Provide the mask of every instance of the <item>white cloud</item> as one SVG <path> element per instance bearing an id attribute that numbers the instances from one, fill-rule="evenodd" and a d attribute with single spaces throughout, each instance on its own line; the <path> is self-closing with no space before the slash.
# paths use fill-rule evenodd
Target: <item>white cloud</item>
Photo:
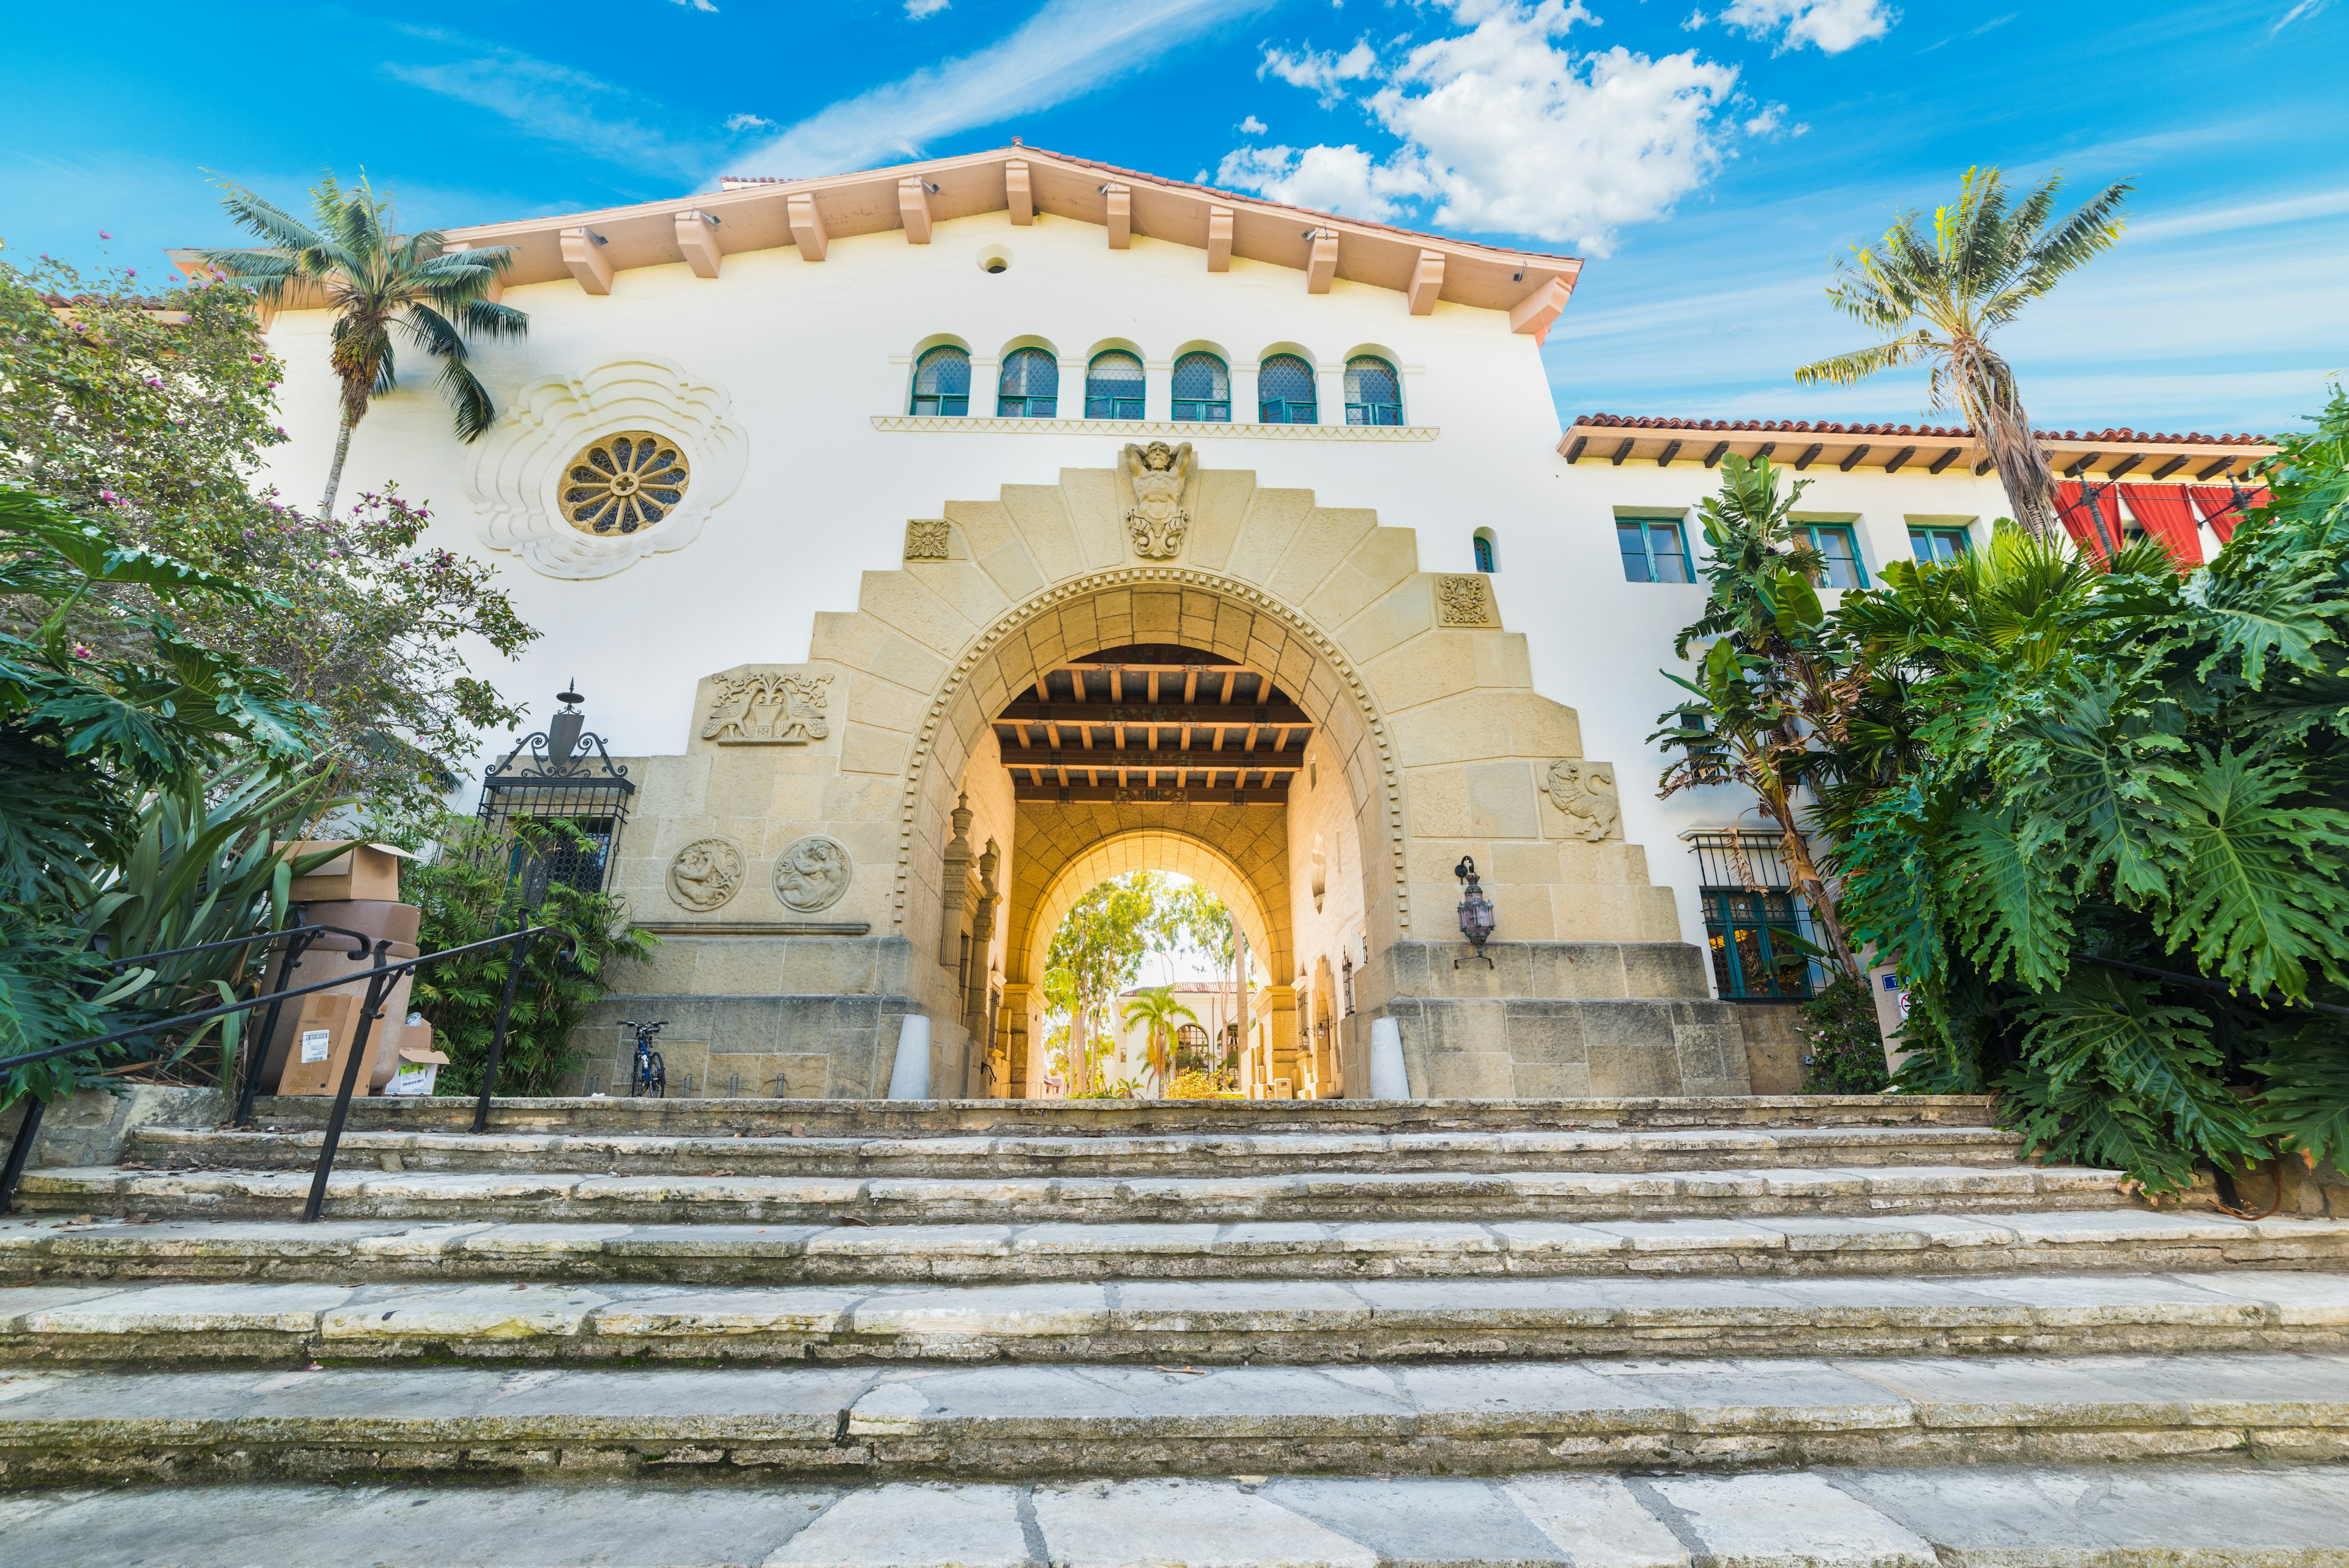
<path id="1" fill-rule="evenodd" d="M 697 177 L 703 154 L 633 117 L 639 109 L 657 119 L 668 112 L 619 87 L 572 67 L 436 29 L 398 25 L 396 30 L 412 38 L 457 51 L 462 57 L 429 64 L 386 62 L 384 72 L 405 84 L 487 109 L 543 138 L 574 146 L 613 161 L 673 176 Z"/>
<path id="2" fill-rule="evenodd" d="M 919 21 L 949 8 L 952 0 L 905 0 L 904 10 L 905 16 L 911 20 Z"/>
<path id="3" fill-rule="evenodd" d="M 2331 0 L 2298 0 L 2271 27 L 2268 36 L 2271 38 L 2296 21 L 2320 15 L 2329 6 Z"/>
<path id="4" fill-rule="evenodd" d="M 1265 134 L 1268 130 L 1268 125 L 1251 113 L 1244 119 L 1237 128 L 1240 133 L 1253 136 Z"/>
<path id="5" fill-rule="evenodd" d="M 1808 44 L 1828 54 L 1838 54 L 1887 33 L 1899 16 L 1881 0 L 1733 0 L 1718 19 L 1759 39 L 1783 30 L 1782 49 L 1792 49 Z"/>
<path id="6" fill-rule="evenodd" d="M 1351 143 L 1341 146 L 1319 145 L 1299 150 L 1283 146 L 1239 149 L 1225 156 L 1216 171 L 1217 182 L 1298 206 L 1381 221 L 1396 217 L 1398 201 L 1426 197 L 1433 190 L 1421 169 L 1399 161 L 1381 161 Z"/>
<path id="7" fill-rule="evenodd" d="M 1575 26 L 1594 20 L 1577 0 L 1448 0 L 1454 17 L 1469 30 L 1411 48 L 1364 102 L 1376 121 L 1403 143 L 1394 153 L 1377 159 L 1355 146 L 1237 150 L 1225 160 L 1218 175 L 1226 183 L 1281 200 L 1375 218 L 1392 217 L 1401 201 L 1433 202 L 1432 223 L 1471 232 L 1521 234 L 1606 254 L 1622 225 L 1659 217 L 1709 175 L 1726 154 L 1715 118 L 1733 96 L 1737 71 L 1686 52 L 1655 59 L 1620 48 L 1578 54 L 1557 43 Z"/>
<path id="8" fill-rule="evenodd" d="M 716 14 L 719 8 L 709 0 L 672 0 L 673 4 L 702 13 Z"/>
<path id="9" fill-rule="evenodd" d="M 1743 129 L 1748 136 L 1767 136 L 1785 129 L 1785 104 L 1773 102 L 1766 105 L 1756 114 L 1744 121 Z"/>
<path id="10" fill-rule="evenodd" d="M 754 130 L 771 129 L 776 122 L 759 115 L 748 112 L 738 112 L 728 117 L 723 123 L 726 130 L 736 133 Z"/>
<path id="11" fill-rule="evenodd" d="M 1294 54 L 1278 48 L 1267 48 L 1257 72 L 1259 80 L 1268 72 L 1294 86 L 1316 92 L 1323 107 L 1328 108 L 1344 97 L 1343 83 L 1371 77 L 1378 70 L 1378 57 L 1366 40 L 1360 40 L 1342 56 L 1331 51 L 1312 51 L 1309 47 Z"/>
<path id="12" fill-rule="evenodd" d="M 1076 99 L 1122 76 L 1164 63 L 1168 51 L 1233 19 L 1261 9 L 1270 0 L 1048 0 L 1026 22 L 992 44 L 832 104 L 797 123 L 756 155 L 773 171 L 802 176 L 867 167 L 887 159 L 918 157 L 925 141 Z"/>

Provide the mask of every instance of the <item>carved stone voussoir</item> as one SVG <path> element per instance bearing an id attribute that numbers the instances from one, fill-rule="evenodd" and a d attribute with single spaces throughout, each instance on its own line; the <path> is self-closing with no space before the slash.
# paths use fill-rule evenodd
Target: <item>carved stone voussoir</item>
<path id="1" fill-rule="evenodd" d="M 944 561 L 950 557 L 951 524 L 945 519 L 914 519 L 907 522 L 903 558 L 908 561 Z"/>
<path id="2" fill-rule="evenodd" d="M 1171 560 L 1180 553 L 1196 500 L 1198 465 L 1193 448 L 1187 441 L 1170 448 L 1164 441 L 1153 441 L 1146 447 L 1130 444 L 1123 448 L 1116 472 L 1126 525 L 1137 556 L 1147 560 Z"/>
<path id="3" fill-rule="evenodd" d="M 672 899 L 683 908 L 698 912 L 709 912 L 722 907 L 733 898 L 743 879 L 746 863 L 741 847 L 728 837 L 705 837 L 686 845 L 673 859 L 667 873 L 667 888 Z"/>
<path id="4" fill-rule="evenodd" d="M 1438 624 L 1444 627 L 1491 628 L 1500 624 L 1488 581 L 1482 574 L 1438 576 L 1435 587 Z"/>
<path id="5" fill-rule="evenodd" d="M 793 668 L 747 667 L 711 677 L 715 691 L 698 737 L 720 746 L 806 744 L 828 736 L 831 674 L 813 674 Z"/>
<path id="6" fill-rule="evenodd" d="M 854 877 L 854 864 L 847 847 L 826 835 L 811 835 L 793 841 L 776 859 L 771 882 L 778 901 L 798 913 L 812 913 L 830 907 L 845 893 Z"/>
<path id="7" fill-rule="evenodd" d="M 1555 806 L 1573 822 L 1575 835 L 1586 842 L 1598 843 L 1616 835 L 1619 822 L 1619 803 L 1609 765 L 1577 759 L 1556 761 L 1548 770 L 1545 788 Z"/>

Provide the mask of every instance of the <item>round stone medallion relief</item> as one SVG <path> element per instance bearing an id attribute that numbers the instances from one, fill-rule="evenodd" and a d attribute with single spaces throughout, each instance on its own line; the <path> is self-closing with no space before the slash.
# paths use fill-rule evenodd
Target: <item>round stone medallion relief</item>
<path id="1" fill-rule="evenodd" d="M 844 894 L 854 875 L 853 860 L 846 847 L 827 835 L 810 835 L 792 842 L 776 859 L 772 879 L 775 896 L 787 908 L 800 913 L 812 913 L 830 907 Z"/>
<path id="2" fill-rule="evenodd" d="M 667 877 L 669 894 L 679 906 L 700 913 L 721 908 L 737 893 L 743 879 L 746 861 L 740 847 L 729 838 L 709 836 L 686 845 L 673 859 Z"/>
<path id="3" fill-rule="evenodd" d="M 569 463 L 561 493 L 562 514 L 574 528 L 592 535 L 632 535 L 660 522 L 682 502 L 690 483 L 689 464 L 674 441 L 649 431 L 634 429 L 600 438 L 582 449 Z"/>

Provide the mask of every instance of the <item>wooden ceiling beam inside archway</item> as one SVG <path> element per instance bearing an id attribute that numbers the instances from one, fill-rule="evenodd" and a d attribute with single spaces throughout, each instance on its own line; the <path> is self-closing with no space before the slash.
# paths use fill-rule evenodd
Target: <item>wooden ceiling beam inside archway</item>
<path id="1" fill-rule="evenodd" d="M 1289 780 L 1302 768 L 1314 722 L 1263 670 L 1184 648 L 1140 647 L 1057 663 L 1042 670 L 992 722 L 1018 799 L 1068 804 L 1125 800 L 1212 801 L 1217 804 L 1285 805 Z"/>

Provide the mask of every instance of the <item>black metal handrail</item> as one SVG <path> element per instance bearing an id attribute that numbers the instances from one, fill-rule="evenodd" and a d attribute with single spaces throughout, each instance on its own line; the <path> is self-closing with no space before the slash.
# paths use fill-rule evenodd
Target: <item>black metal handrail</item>
<path id="1" fill-rule="evenodd" d="M 431 962 L 514 943 L 476 1107 L 474 1132 L 483 1131 L 521 971 L 539 937 L 554 933 L 575 954 L 576 940 L 553 927 L 539 926 L 394 962 L 388 958 L 391 939 L 372 939 L 335 927 L 295 928 L 271 937 L 296 936 L 279 971 L 279 988 L 251 999 L 0 1059 L 0 1072 L 123 1042 L 177 1030 L 267 1005 L 271 1012 L 260 1039 L 264 1051 L 285 1001 L 347 986 L 359 977 L 348 975 L 288 990 L 283 987 L 299 950 L 322 931 L 352 937 L 362 944 L 351 956 L 355 959 L 372 950 L 375 962 L 367 972 L 367 988 L 303 1214 L 305 1222 L 317 1220 L 372 1027 L 398 978 Z M 16 1137 L 0 1178 L 0 1215 L 13 1211 L 16 1190 L 46 1106 L 38 1098 L 28 1096 Z M 248 1118 L 261 1051 L 249 1051 L 237 1126 Z"/>

